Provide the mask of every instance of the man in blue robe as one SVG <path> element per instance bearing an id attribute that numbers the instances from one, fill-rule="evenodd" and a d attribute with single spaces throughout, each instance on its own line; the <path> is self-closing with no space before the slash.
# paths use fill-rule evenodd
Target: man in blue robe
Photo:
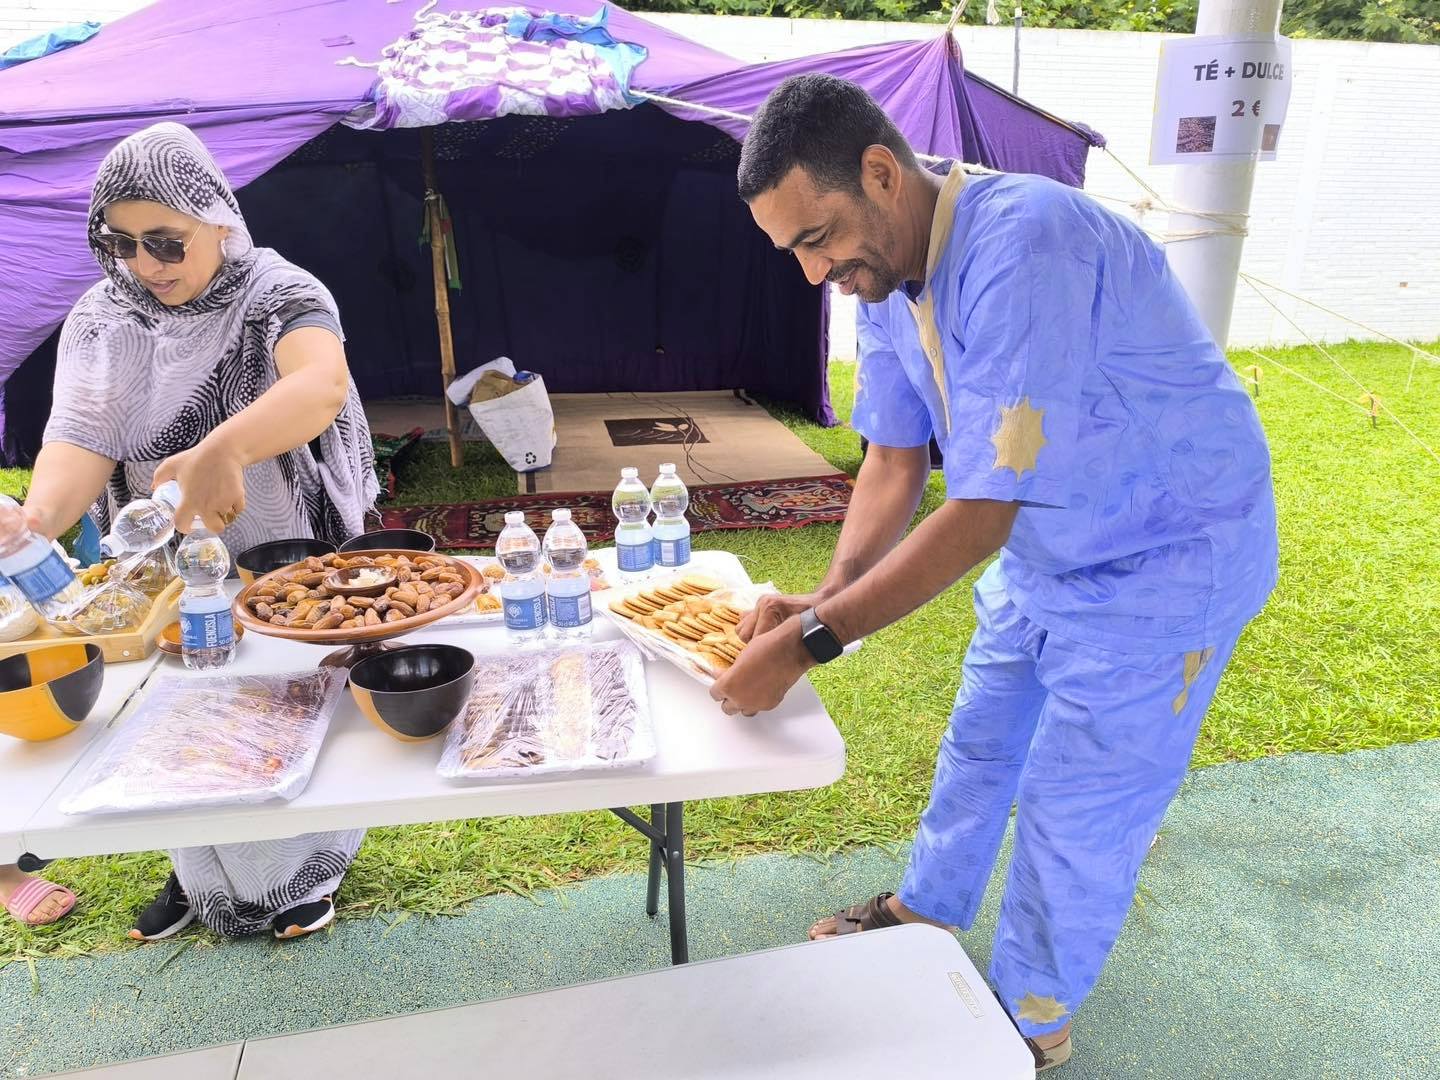
<path id="1" fill-rule="evenodd" d="M 1069 187 L 1034 176 L 925 171 L 897 129 L 861 89 L 832 77 L 807 74 L 781 84 L 753 121 L 739 165 L 740 194 L 777 247 L 793 252 L 811 281 L 859 295 L 859 362 L 852 424 L 870 443 L 827 577 L 811 594 L 767 599 L 740 628 L 750 644 L 711 691 L 729 713 L 772 709 L 808 668 L 923 605 L 998 551 L 973 590 L 977 624 L 908 868 L 898 890 L 817 922 L 812 938 L 917 920 L 968 928 L 978 911 L 1012 807 L 1017 804 L 1015 841 L 990 968 L 991 983 L 1045 1069 L 1069 1058 L 1070 1018 L 1095 983 L 1131 904 L 1139 868 L 1187 768 L 1199 727 L 1243 627 L 1261 608 L 1277 579 L 1277 540 L 1268 448 L 1254 407 L 1166 263 L 1164 252 L 1137 227 Z M 905 535 L 928 479 L 930 438 L 942 448 L 946 502 Z"/>

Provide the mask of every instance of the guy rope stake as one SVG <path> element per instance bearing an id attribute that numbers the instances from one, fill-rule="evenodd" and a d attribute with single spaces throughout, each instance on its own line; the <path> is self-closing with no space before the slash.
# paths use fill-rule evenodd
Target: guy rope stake
<path id="1" fill-rule="evenodd" d="M 1252 385 L 1252 391 L 1253 397 L 1257 399 L 1260 395 L 1260 386 L 1262 375 L 1262 370 L 1260 366 L 1251 364 L 1244 369 L 1247 373 L 1248 380 Z"/>
<path id="2" fill-rule="evenodd" d="M 1372 423 L 1372 428 L 1378 428 L 1378 419 L 1381 406 L 1380 397 L 1374 393 L 1368 392 L 1359 397 L 1359 404 L 1366 408 Z"/>

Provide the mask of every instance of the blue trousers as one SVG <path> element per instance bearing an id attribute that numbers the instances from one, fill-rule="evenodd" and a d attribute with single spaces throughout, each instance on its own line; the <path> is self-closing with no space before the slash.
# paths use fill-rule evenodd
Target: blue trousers
<path id="1" fill-rule="evenodd" d="M 1013 855 L 1003 895 L 990 972 L 991 983 L 1025 1035 L 1059 1030 L 1091 990 L 1131 905 L 1139 869 L 1187 768 L 1200 725 L 1234 645 L 1234 637 L 1201 652 L 1140 654 L 1107 651 L 1051 635 L 1023 615 L 1006 596 L 1004 578 L 993 565 L 974 589 L 977 627 L 964 661 L 962 684 L 939 752 L 930 803 L 924 812 L 899 895 L 906 907 L 929 918 L 968 929 L 977 914 L 1014 804 L 1018 804 Z"/>

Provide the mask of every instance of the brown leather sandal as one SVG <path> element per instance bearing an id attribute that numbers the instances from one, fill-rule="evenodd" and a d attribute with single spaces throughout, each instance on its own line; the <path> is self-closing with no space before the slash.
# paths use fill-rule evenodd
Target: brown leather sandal
<path id="1" fill-rule="evenodd" d="M 1041 1049 L 1032 1038 L 1026 1037 L 1024 1041 L 1034 1056 L 1036 1073 L 1063 1065 L 1070 1060 L 1072 1052 L 1072 1043 L 1069 1037 L 1056 1046 L 1046 1049 Z"/>
<path id="2" fill-rule="evenodd" d="M 835 937 L 857 932 L 902 925 L 901 920 L 890 911 L 888 901 L 894 894 L 887 891 L 863 903 L 856 904 L 837 912 L 833 915 L 836 924 Z"/>

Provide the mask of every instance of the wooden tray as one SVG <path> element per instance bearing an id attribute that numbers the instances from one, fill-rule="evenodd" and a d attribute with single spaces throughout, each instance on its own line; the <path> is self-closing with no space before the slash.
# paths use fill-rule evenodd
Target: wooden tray
<path id="1" fill-rule="evenodd" d="M 348 559 L 360 556 L 404 555 L 439 560 L 453 567 L 466 582 L 463 592 L 448 603 L 399 622 L 353 629 L 312 630 L 273 625 L 256 617 L 246 604 L 249 598 L 272 578 L 292 570 L 297 564 L 281 568 L 261 577 L 241 591 L 231 605 L 235 620 L 250 630 L 262 635 L 315 644 L 347 645 L 352 647 L 331 653 L 321 662 L 322 666 L 352 666 L 361 659 L 387 649 L 386 641 L 406 634 L 471 606 L 483 586 L 484 578 L 475 566 L 460 559 L 431 552 L 397 549 L 369 549 L 345 552 L 340 557 Z"/>
<path id="2" fill-rule="evenodd" d="M 63 643 L 94 644 L 100 648 L 105 663 L 127 662 L 146 658 L 156 650 L 158 637 L 164 627 L 178 618 L 178 604 L 184 581 L 176 577 L 153 602 L 149 612 L 141 626 L 133 630 L 103 635 L 72 635 L 58 631 L 44 622 L 31 634 L 17 641 L 0 643 L 0 659 Z"/>

